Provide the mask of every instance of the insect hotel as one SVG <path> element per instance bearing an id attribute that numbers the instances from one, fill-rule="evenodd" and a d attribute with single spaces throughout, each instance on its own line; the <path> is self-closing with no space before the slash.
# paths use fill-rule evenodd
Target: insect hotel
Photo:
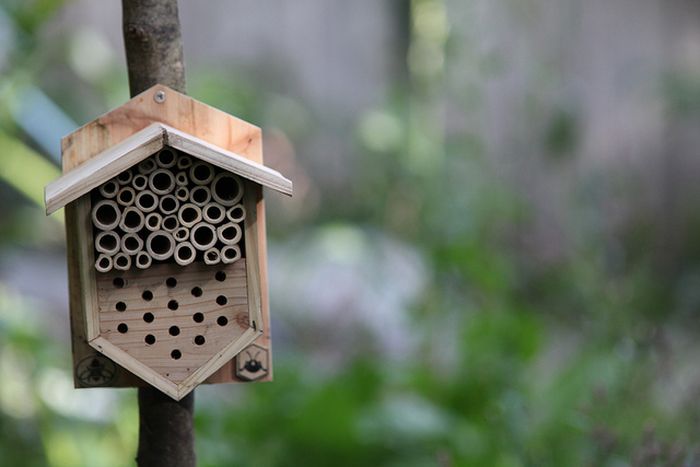
<path id="1" fill-rule="evenodd" d="M 272 374 L 267 290 L 266 249 L 263 186 L 291 196 L 293 183 L 263 164 L 261 129 L 159 84 L 62 139 L 63 175 L 45 188 L 47 214 L 65 206 L 68 258 L 72 341 L 75 387 L 119 387 L 151 384 L 178 401 L 199 384 L 269 380 Z"/>

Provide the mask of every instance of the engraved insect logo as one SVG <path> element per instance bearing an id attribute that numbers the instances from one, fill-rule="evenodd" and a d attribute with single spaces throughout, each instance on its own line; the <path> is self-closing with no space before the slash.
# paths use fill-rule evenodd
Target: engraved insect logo
<path id="1" fill-rule="evenodd" d="M 84 386 L 102 386 L 110 383 L 114 378 L 116 374 L 116 365 L 110 360 L 100 355 L 93 355 L 82 360 L 78 365 L 76 369 L 76 375 L 79 382 Z"/>
<path id="2" fill-rule="evenodd" d="M 237 355 L 236 360 L 236 376 L 241 379 L 245 380 L 252 381 L 262 378 L 268 374 L 268 367 L 269 355 L 267 349 L 253 344 Z"/>

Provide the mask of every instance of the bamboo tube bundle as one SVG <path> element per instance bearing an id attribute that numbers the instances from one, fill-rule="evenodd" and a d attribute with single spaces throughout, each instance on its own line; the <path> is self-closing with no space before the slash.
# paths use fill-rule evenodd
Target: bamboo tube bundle
<path id="1" fill-rule="evenodd" d="M 190 191 L 190 202 L 198 206 L 202 207 L 210 201 L 212 196 L 211 192 L 209 188 L 205 186 L 194 186 Z"/>
<path id="2" fill-rule="evenodd" d="M 211 194 L 214 200 L 227 207 L 236 205 L 242 198 L 244 193 L 243 184 L 237 176 L 227 172 L 224 172 L 217 175 L 213 180 L 211 184 Z"/>
<path id="3" fill-rule="evenodd" d="M 183 202 L 187 202 L 189 199 L 189 188 L 183 186 L 179 186 L 175 191 L 175 196 L 179 201 Z"/>
<path id="4" fill-rule="evenodd" d="M 133 204 L 135 200 L 136 195 L 135 191 L 132 187 L 128 186 L 123 186 L 118 192 L 116 198 L 118 204 L 122 206 L 127 207 Z"/>
<path id="5" fill-rule="evenodd" d="M 217 264 L 221 262 L 221 256 L 220 252 L 217 248 L 213 247 L 205 251 L 204 256 L 204 260 L 205 264 L 209 265 L 213 265 Z"/>
<path id="6" fill-rule="evenodd" d="M 151 231 L 155 231 L 161 229 L 163 219 L 161 213 L 151 212 L 146 216 L 145 221 L 145 226 L 147 230 Z"/>
<path id="7" fill-rule="evenodd" d="M 111 199 L 116 197 L 119 187 L 118 183 L 115 178 L 106 182 L 100 186 L 98 190 L 101 196 L 106 199 Z"/>
<path id="8" fill-rule="evenodd" d="M 217 203 L 211 202 L 205 205 L 202 209 L 202 215 L 204 220 L 212 224 L 218 224 L 224 220 L 226 216 L 226 213 L 223 207 Z"/>
<path id="9" fill-rule="evenodd" d="M 171 168 L 175 166 L 177 162 L 176 155 L 172 149 L 168 148 L 162 148 L 155 156 L 155 161 L 158 166 L 165 169 Z"/>
<path id="10" fill-rule="evenodd" d="M 138 174 L 134 176 L 132 180 L 131 185 L 136 191 L 140 191 L 146 189 L 148 186 L 148 178 L 146 175 L 142 174 Z"/>
<path id="11" fill-rule="evenodd" d="M 242 237 L 242 230 L 239 225 L 231 222 L 219 226 L 216 230 L 216 235 L 219 241 L 225 245 L 233 245 L 239 242 Z"/>
<path id="12" fill-rule="evenodd" d="M 115 229 L 120 222 L 121 212 L 116 202 L 112 200 L 101 200 L 95 204 L 91 212 L 93 224 L 99 229 L 105 231 Z"/>
<path id="13" fill-rule="evenodd" d="M 125 271 L 129 269 L 131 265 L 131 258 L 126 253 L 120 252 L 114 256 L 113 261 L 113 265 L 114 269 Z"/>
<path id="14" fill-rule="evenodd" d="M 135 205 L 138 209 L 144 213 L 148 213 L 154 211 L 158 206 L 159 200 L 157 196 L 150 190 L 146 190 L 140 191 L 136 196 L 135 201 Z"/>
<path id="15" fill-rule="evenodd" d="M 242 204 L 238 204 L 228 209 L 226 213 L 228 220 L 235 223 L 239 223 L 245 219 L 246 213 L 245 208 Z"/>
<path id="16" fill-rule="evenodd" d="M 129 206 L 131 207 L 126 208 L 122 216 L 120 221 L 119 226 L 123 231 L 129 233 L 133 233 L 137 232 L 142 229 L 145 223 L 145 218 L 143 212 L 134 206 Z"/>
<path id="17" fill-rule="evenodd" d="M 174 254 L 175 262 L 181 266 L 185 266 L 192 263 L 196 257 L 196 251 L 192 244 L 188 241 L 184 241 L 177 244 L 175 248 Z"/>
<path id="18" fill-rule="evenodd" d="M 144 243 L 142 239 L 135 233 L 128 233 L 123 236 L 121 240 L 121 252 L 131 256 L 135 255 L 143 250 Z"/>
<path id="19" fill-rule="evenodd" d="M 166 169 L 160 168 L 152 172 L 149 176 L 149 187 L 152 192 L 158 195 L 164 195 L 173 191 L 175 187 L 175 178 L 172 172 Z"/>
<path id="20" fill-rule="evenodd" d="M 176 163 L 178 169 L 183 170 L 190 168 L 193 164 L 192 159 L 189 155 L 180 154 L 177 161 L 177 165 Z"/>
<path id="21" fill-rule="evenodd" d="M 146 251 L 154 260 L 166 260 L 173 255 L 175 248 L 175 241 L 171 234 L 163 230 L 157 231 L 149 234 L 146 240 Z"/>
<path id="22" fill-rule="evenodd" d="M 201 251 L 205 251 L 213 247 L 217 241 L 217 235 L 215 227 L 205 222 L 199 222 L 191 228 L 190 235 L 190 240 L 195 248 Z"/>
<path id="23" fill-rule="evenodd" d="M 152 259 L 150 255 L 145 251 L 141 251 L 137 253 L 135 260 L 136 267 L 140 269 L 146 269 L 150 267 L 152 263 Z"/>
<path id="24" fill-rule="evenodd" d="M 221 250 L 221 262 L 225 264 L 230 264 L 236 261 L 241 258 L 241 253 L 239 245 L 225 245 Z"/>
<path id="25" fill-rule="evenodd" d="M 98 234 L 95 239 L 95 248 L 98 252 L 103 254 L 107 256 L 112 256 L 118 252 L 120 248 L 120 237 L 116 232 L 112 231 L 105 231 Z"/>
<path id="26" fill-rule="evenodd" d="M 119 174 L 116 178 L 119 185 L 127 185 L 131 182 L 133 177 L 133 173 L 131 169 L 127 169 Z"/>
<path id="27" fill-rule="evenodd" d="M 174 232 L 179 226 L 180 225 L 178 219 L 176 215 L 170 215 L 163 218 L 162 227 L 162 229 L 168 232 Z"/>
<path id="28" fill-rule="evenodd" d="M 100 254 L 97 259 L 95 263 L 95 267 L 98 272 L 106 273 L 112 270 L 113 266 L 113 260 L 111 257 L 104 254 Z"/>

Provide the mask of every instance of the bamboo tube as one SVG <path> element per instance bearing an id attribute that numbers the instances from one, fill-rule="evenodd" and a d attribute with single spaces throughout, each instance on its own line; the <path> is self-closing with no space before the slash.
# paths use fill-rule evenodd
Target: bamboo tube
<path id="1" fill-rule="evenodd" d="M 239 223 L 245 219 L 246 215 L 245 208 L 243 204 L 238 204 L 228 209 L 226 216 L 230 221 L 235 223 Z"/>
<path id="2" fill-rule="evenodd" d="M 201 251 L 205 251 L 212 247 L 216 244 L 217 238 L 216 229 L 211 224 L 204 222 L 200 222 L 191 228 L 190 235 L 190 240 L 194 247 Z"/>
<path id="3" fill-rule="evenodd" d="M 131 265 L 131 259 L 126 253 L 120 252 L 114 256 L 113 261 L 113 265 L 114 269 L 125 271 L 129 269 Z"/>
<path id="4" fill-rule="evenodd" d="M 147 175 L 154 171 L 157 167 L 154 159 L 151 157 L 144 160 L 139 163 L 137 167 L 138 171 L 143 175 Z"/>
<path id="5" fill-rule="evenodd" d="M 183 266 L 190 264 L 195 260 L 196 256 L 196 251 L 193 246 L 190 242 L 185 241 L 177 244 L 175 248 L 174 255 L 175 260 L 178 265 Z"/>
<path id="6" fill-rule="evenodd" d="M 128 186 L 123 186 L 117 194 L 117 203 L 125 207 L 127 207 L 134 203 L 136 195 L 135 191 L 132 187 Z"/>
<path id="7" fill-rule="evenodd" d="M 183 170 L 187 169 L 192 166 L 192 159 L 190 156 L 180 153 L 178 158 L 177 161 L 177 168 L 181 170 Z"/>
<path id="8" fill-rule="evenodd" d="M 108 256 L 112 256 L 118 252 L 120 247 L 120 239 L 119 235 L 115 231 L 108 231 L 100 232 L 95 238 L 95 249 L 99 252 L 104 254 Z"/>
<path id="9" fill-rule="evenodd" d="M 140 191 L 146 189 L 148 185 L 148 178 L 146 175 L 142 174 L 138 174 L 133 177 L 131 184 L 134 189 L 138 191 Z"/>
<path id="10" fill-rule="evenodd" d="M 175 179 L 173 173 L 166 169 L 158 168 L 149 175 L 149 187 L 155 194 L 164 195 L 173 191 L 175 187 Z"/>
<path id="11" fill-rule="evenodd" d="M 207 250 L 204 254 L 204 260 L 205 264 L 209 265 L 213 265 L 218 264 L 221 260 L 221 254 L 217 248 L 214 247 Z"/>
<path id="12" fill-rule="evenodd" d="M 159 204 L 160 211 L 165 215 L 173 214 L 178 211 L 180 203 L 178 199 L 172 194 L 168 194 L 161 197 Z"/>
<path id="13" fill-rule="evenodd" d="M 154 194 L 151 190 L 145 190 L 141 191 L 136 195 L 135 202 L 136 207 L 143 212 L 146 213 L 154 211 L 158 206 L 158 196 Z"/>
<path id="14" fill-rule="evenodd" d="M 104 254 L 100 254 L 97 259 L 95 263 L 95 267 L 98 272 L 106 273 L 110 271 L 113 267 L 113 262 L 112 258 Z"/>
<path id="15" fill-rule="evenodd" d="M 239 202 L 243 196 L 244 191 L 242 183 L 238 177 L 230 173 L 224 172 L 226 173 L 221 173 L 215 177 L 211 184 L 211 193 L 214 200 L 225 206 L 233 206 Z"/>
<path id="16" fill-rule="evenodd" d="M 208 203 L 211 199 L 211 192 L 209 188 L 205 186 L 194 186 L 190 191 L 190 202 L 196 205 L 201 207 Z"/>
<path id="17" fill-rule="evenodd" d="M 162 148 L 155 156 L 155 161 L 158 166 L 166 169 L 174 167 L 177 162 L 175 151 L 169 148 Z"/>
<path id="18" fill-rule="evenodd" d="M 137 268 L 142 269 L 146 269 L 151 266 L 152 262 L 151 256 L 145 251 L 141 251 L 136 255 L 135 262 Z"/>
<path id="19" fill-rule="evenodd" d="M 180 224 L 176 215 L 172 214 L 163 218 L 162 229 L 168 232 L 174 232 L 180 225 Z"/>
<path id="20" fill-rule="evenodd" d="M 116 202 L 112 200 L 102 200 L 95 204 L 92 210 L 92 216 L 93 224 L 98 228 L 102 230 L 111 230 L 117 227 L 119 223 L 121 215 L 121 212 Z"/>
<path id="21" fill-rule="evenodd" d="M 239 245 L 225 245 L 221 250 L 221 259 L 222 263 L 226 264 L 230 264 L 236 261 L 241 258 L 241 253 Z"/>
<path id="22" fill-rule="evenodd" d="M 199 185 L 206 185 L 210 183 L 214 178 L 214 170 L 212 166 L 206 163 L 202 162 L 198 162 L 193 164 L 189 171 L 190 179 L 194 184 Z"/>
<path id="23" fill-rule="evenodd" d="M 161 214 L 156 212 L 151 212 L 146 216 L 145 221 L 145 227 L 150 231 L 155 231 L 160 229 L 162 224 L 163 219 Z"/>
<path id="24" fill-rule="evenodd" d="M 186 203 L 181 206 L 178 212 L 178 218 L 181 225 L 189 228 L 201 221 L 202 217 L 201 209 L 197 206 L 191 203 Z"/>
<path id="25" fill-rule="evenodd" d="M 159 231 L 153 232 L 148 235 L 146 242 L 146 250 L 151 257 L 156 260 L 165 260 L 169 258 L 173 255 L 175 248 L 175 241 L 170 233 L 160 230 Z"/>
<path id="26" fill-rule="evenodd" d="M 189 190 L 187 187 L 181 186 L 182 187 L 178 187 L 175 191 L 175 195 L 178 200 L 182 202 L 184 202 L 188 201 L 189 197 Z"/>
<path id="27" fill-rule="evenodd" d="M 185 241 L 189 238 L 190 233 L 190 229 L 186 227 L 178 227 L 173 233 L 174 238 L 178 241 L 180 242 Z"/>
<path id="28" fill-rule="evenodd" d="M 131 169 L 127 169 L 116 176 L 117 182 L 121 185 L 125 185 L 129 184 L 132 180 L 133 176 L 133 173 Z"/>
<path id="29" fill-rule="evenodd" d="M 202 211 L 203 219 L 208 222 L 212 224 L 217 224 L 224 220 L 226 216 L 226 213 L 223 207 L 218 204 L 219 203 L 211 202 L 202 207 Z"/>
<path id="30" fill-rule="evenodd" d="M 106 182 L 99 187 L 99 192 L 101 196 L 107 199 L 113 198 L 117 195 L 118 189 L 118 185 L 117 180 L 113 179 Z"/>
<path id="31" fill-rule="evenodd" d="M 181 171 L 176 173 L 175 178 L 175 182 L 177 186 L 184 186 L 188 185 L 189 181 L 189 179 L 186 171 Z"/>
<path id="32" fill-rule="evenodd" d="M 143 250 L 143 240 L 135 233 L 127 233 L 122 237 L 121 242 L 121 251 L 126 254 L 132 256 Z"/>
<path id="33" fill-rule="evenodd" d="M 135 206 L 127 207 L 122 215 L 119 226 L 123 231 L 129 233 L 133 233 L 137 232 L 143 228 L 145 221 L 144 213 Z"/>
<path id="34" fill-rule="evenodd" d="M 226 245 L 234 245 L 241 239 L 242 235 L 242 231 L 239 225 L 231 222 L 229 222 L 218 227 L 216 231 L 216 235 L 221 242 Z"/>

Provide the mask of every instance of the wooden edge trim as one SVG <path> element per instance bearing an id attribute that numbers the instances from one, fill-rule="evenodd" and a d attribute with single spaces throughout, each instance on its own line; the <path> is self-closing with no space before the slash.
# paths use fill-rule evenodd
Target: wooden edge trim
<path id="1" fill-rule="evenodd" d="M 258 258 L 259 247 L 257 209 L 257 204 L 258 200 L 261 195 L 261 189 L 259 185 L 246 181 L 244 184 L 244 205 L 246 212 L 246 218 L 244 221 L 247 283 L 247 292 L 251 324 L 255 329 L 263 331 L 262 309 L 261 298 L 261 282 L 262 280 Z M 249 260 L 252 258 L 256 260 Z"/>

